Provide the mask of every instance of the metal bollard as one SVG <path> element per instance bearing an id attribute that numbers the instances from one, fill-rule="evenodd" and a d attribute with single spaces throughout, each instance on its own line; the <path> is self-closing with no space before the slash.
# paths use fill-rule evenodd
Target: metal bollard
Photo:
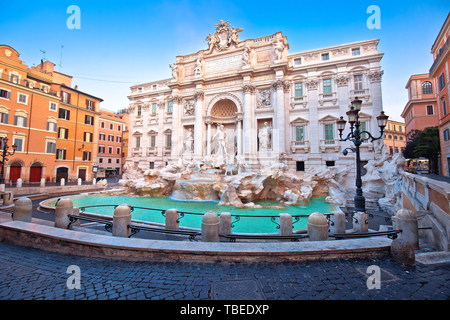
<path id="1" fill-rule="evenodd" d="M 170 209 L 166 211 L 165 216 L 166 217 L 165 222 L 165 228 L 168 229 L 175 230 L 179 230 L 179 210 L 175 209 Z"/>
<path id="2" fill-rule="evenodd" d="M 201 238 L 203 242 L 219 242 L 219 218 L 217 214 L 211 211 L 204 214 L 204 215 L 202 219 Z"/>
<path id="3" fill-rule="evenodd" d="M 32 214 L 32 201 L 28 198 L 24 197 L 17 200 L 14 205 L 14 209 L 12 218 L 14 222 L 15 221 L 31 222 Z"/>
<path id="4" fill-rule="evenodd" d="M 307 225 L 309 241 L 321 241 L 328 240 L 328 221 L 324 215 L 318 212 L 314 213 L 312 213 L 308 219 L 308 221 Z"/>
<path id="5" fill-rule="evenodd" d="M 73 214 L 73 209 L 74 209 L 72 200 L 65 198 L 63 198 L 58 200 L 56 207 L 55 214 L 55 227 L 57 228 L 68 229 L 68 227 L 70 223 L 69 215 Z"/>
<path id="6" fill-rule="evenodd" d="M 127 204 L 122 204 L 115 209 L 113 219 L 113 228 L 112 235 L 118 237 L 123 237 L 128 238 L 130 235 L 131 213 L 131 206 Z"/>

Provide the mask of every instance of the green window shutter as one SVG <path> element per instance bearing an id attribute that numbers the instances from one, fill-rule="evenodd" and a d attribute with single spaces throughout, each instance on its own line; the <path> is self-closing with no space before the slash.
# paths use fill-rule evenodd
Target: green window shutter
<path id="1" fill-rule="evenodd" d="M 297 126 L 296 129 L 296 141 L 303 141 L 304 139 L 304 127 L 302 126 Z"/>
<path id="2" fill-rule="evenodd" d="M 333 124 L 328 124 L 330 125 L 325 125 L 325 140 L 334 140 L 334 133 L 333 126 L 334 128 Z"/>

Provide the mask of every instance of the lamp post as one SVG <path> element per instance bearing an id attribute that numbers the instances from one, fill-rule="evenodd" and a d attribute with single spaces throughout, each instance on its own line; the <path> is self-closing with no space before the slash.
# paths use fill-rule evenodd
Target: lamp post
<path id="1" fill-rule="evenodd" d="M 0 185 L 4 185 L 4 169 L 5 161 L 8 161 L 9 159 L 5 157 L 14 155 L 16 150 L 17 150 L 17 145 L 14 144 L 12 147 L 13 151 L 12 153 L 8 151 L 9 148 L 7 144 L 8 140 L 7 136 L 3 138 L 1 138 L 1 147 L 2 155 L 1 153 L 2 160 L 0 178 Z"/>
<path id="2" fill-rule="evenodd" d="M 362 185 L 361 170 L 360 147 L 364 140 L 371 140 L 371 142 L 382 139 L 387 122 L 389 117 L 384 114 L 384 110 L 377 118 L 377 122 L 382 134 L 378 137 L 374 137 L 369 131 L 361 131 L 361 124 L 359 120 L 359 113 L 361 110 L 362 101 L 356 97 L 351 106 L 349 111 L 346 113 L 348 117 L 348 121 L 350 124 L 350 132 L 344 140 L 342 137 L 342 133 L 345 128 L 347 122 L 342 116 L 337 122 L 337 126 L 341 142 L 350 141 L 355 145 L 355 148 L 348 148 L 342 151 L 345 157 L 348 153 L 348 149 L 356 153 L 356 183 L 355 210 L 357 212 L 365 212 L 365 199 L 363 195 Z M 364 133 L 368 137 L 363 137 Z"/>

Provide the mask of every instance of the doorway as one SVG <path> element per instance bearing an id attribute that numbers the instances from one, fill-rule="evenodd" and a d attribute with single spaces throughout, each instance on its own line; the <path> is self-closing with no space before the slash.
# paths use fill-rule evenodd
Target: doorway
<path id="1" fill-rule="evenodd" d="M 68 168 L 62 167 L 58 168 L 57 167 L 56 176 L 56 181 L 57 183 L 61 181 L 62 178 L 64 178 L 67 183 L 68 179 Z"/>
<path id="2" fill-rule="evenodd" d="M 85 169 L 80 168 L 79 171 L 78 179 L 79 178 L 81 178 L 84 183 L 86 180 L 86 174 L 87 170 L 84 168 Z"/>
<path id="3" fill-rule="evenodd" d="M 17 179 L 21 178 L 21 172 L 22 166 L 20 162 L 15 162 L 11 164 L 10 169 L 10 176 L 9 180 L 15 182 L 17 181 Z"/>
<path id="4" fill-rule="evenodd" d="M 42 177 L 42 172 L 43 168 L 41 164 L 39 163 L 35 163 L 31 166 L 30 171 L 29 183 L 30 182 L 40 182 L 40 181 Z"/>

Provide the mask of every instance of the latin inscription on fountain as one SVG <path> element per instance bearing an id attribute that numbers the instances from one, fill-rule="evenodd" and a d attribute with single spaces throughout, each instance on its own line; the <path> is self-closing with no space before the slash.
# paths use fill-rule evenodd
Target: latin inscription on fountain
<path id="1" fill-rule="evenodd" d="M 226 71 L 230 69 L 237 69 L 242 67 L 242 55 L 235 55 L 237 56 L 233 56 L 220 59 L 216 60 L 210 61 L 205 62 L 205 67 L 206 73 L 216 73 Z"/>

